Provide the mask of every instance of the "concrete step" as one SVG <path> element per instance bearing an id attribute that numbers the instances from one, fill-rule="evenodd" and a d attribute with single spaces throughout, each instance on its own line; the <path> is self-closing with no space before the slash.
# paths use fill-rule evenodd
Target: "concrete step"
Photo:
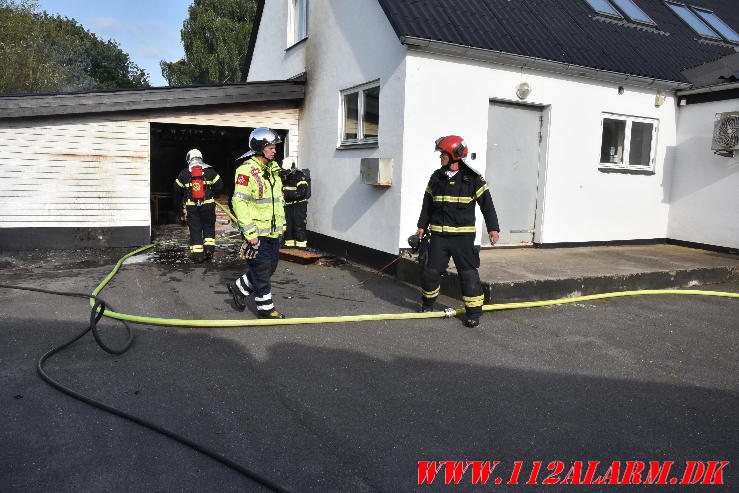
<path id="1" fill-rule="evenodd" d="M 532 301 L 629 290 L 681 288 L 707 285 L 739 280 L 739 256 L 670 245 L 648 245 L 642 246 L 600 247 L 585 247 L 554 249 L 484 250 L 481 254 L 480 276 L 488 303 Z M 420 283 L 420 268 L 416 262 L 402 258 L 395 273 L 400 280 L 416 285 Z M 461 298 L 459 278 L 452 261 L 441 281 L 442 293 L 455 298 Z"/>

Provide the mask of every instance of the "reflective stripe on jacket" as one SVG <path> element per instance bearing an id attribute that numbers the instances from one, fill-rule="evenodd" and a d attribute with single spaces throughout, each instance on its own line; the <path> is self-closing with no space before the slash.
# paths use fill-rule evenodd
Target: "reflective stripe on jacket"
<path id="1" fill-rule="evenodd" d="M 418 228 L 427 229 L 433 233 L 449 235 L 475 234 L 475 202 L 479 205 L 486 223 L 487 231 L 499 231 L 498 221 L 489 188 L 484 178 L 462 163 L 459 170 L 453 177 L 449 178 L 446 173 L 446 168 L 440 168 L 432 174 L 425 192 L 420 216 L 417 224 Z"/>
<path id="2" fill-rule="evenodd" d="M 205 189 L 205 198 L 198 203 L 192 199 L 192 186 L 191 181 L 192 177 L 189 168 L 185 167 L 179 174 L 175 181 L 175 203 L 179 204 L 183 193 L 185 196 L 185 205 L 191 209 L 196 207 L 215 203 L 214 198 L 223 191 L 223 182 L 217 172 L 212 167 L 208 166 L 203 168 L 203 181 Z M 214 205 L 209 207 L 216 207 Z"/>
<path id="3" fill-rule="evenodd" d="M 256 156 L 252 156 L 236 169 L 235 176 L 235 182 L 234 193 L 232 197 L 232 209 L 238 221 L 240 228 L 246 239 L 252 239 L 258 236 L 277 237 L 285 230 L 285 218 L 282 182 L 279 175 L 280 167 L 276 162 L 272 161 L 263 165 Z"/>
<path id="4" fill-rule="evenodd" d="M 308 193 L 308 182 L 304 173 L 297 169 L 291 169 L 293 170 L 283 171 L 281 175 L 283 182 L 283 191 L 286 205 L 292 205 L 298 203 L 307 201 Z"/>

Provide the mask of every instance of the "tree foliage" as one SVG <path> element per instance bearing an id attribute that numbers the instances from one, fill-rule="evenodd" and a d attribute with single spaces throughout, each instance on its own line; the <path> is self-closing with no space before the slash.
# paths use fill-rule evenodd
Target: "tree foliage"
<path id="1" fill-rule="evenodd" d="M 38 12 L 35 2 L 28 0 L 0 0 L 0 93 L 23 93 L 64 92 L 100 89 L 148 87 L 149 83 L 147 73 L 131 61 L 128 55 L 112 40 L 104 41 L 80 25 L 75 20 Z"/>
<path id="2" fill-rule="evenodd" d="M 232 83 L 245 82 L 247 69 L 246 64 L 246 54 L 253 24 L 256 16 L 257 4 L 256 0 L 195 0 L 189 8 L 189 17 L 184 21 L 181 35 L 186 57 L 175 62 L 160 61 L 162 75 L 170 85 L 183 85 L 217 83 Z"/>

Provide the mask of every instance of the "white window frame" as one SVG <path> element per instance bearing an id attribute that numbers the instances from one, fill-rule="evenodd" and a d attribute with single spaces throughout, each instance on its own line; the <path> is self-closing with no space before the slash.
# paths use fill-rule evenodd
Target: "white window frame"
<path id="1" fill-rule="evenodd" d="M 654 118 L 641 117 L 612 113 L 603 112 L 601 119 L 601 138 L 599 148 L 599 169 L 606 169 L 631 170 L 654 171 L 656 160 L 658 131 L 659 127 L 659 120 Z M 603 146 L 603 128 L 605 119 L 609 119 L 625 121 L 623 159 L 623 163 L 600 162 L 600 153 Z M 631 146 L 631 134 L 632 126 L 633 122 L 648 123 L 653 125 L 649 161 L 648 165 L 633 164 L 629 163 L 629 159 Z"/>
<path id="2" fill-rule="evenodd" d="M 368 146 L 377 147 L 379 139 L 379 108 L 378 111 L 378 136 L 374 137 L 364 137 L 364 114 L 365 104 L 364 91 L 375 87 L 380 88 L 380 79 L 356 86 L 340 91 L 339 132 L 339 148 L 344 148 L 356 146 Z M 353 139 L 344 139 L 346 122 L 346 118 L 345 95 L 358 93 L 358 110 L 357 133 L 357 138 Z"/>
<path id="3" fill-rule="evenodd" d="M 287 0 L 288 4 L 287 43 L 288 48 L 298 43 L 307 38 L 308 34 L 308 22 L 309 0 Z"/>

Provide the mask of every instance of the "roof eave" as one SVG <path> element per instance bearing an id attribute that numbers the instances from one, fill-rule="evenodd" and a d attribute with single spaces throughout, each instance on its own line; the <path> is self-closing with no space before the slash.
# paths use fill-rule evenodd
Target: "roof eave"
<path id="1" fill-rule="evenodd" d="M 471 47 L 445 42 L 409 36 L 400 36 L 400 42 L 410 48 L 429 53 L 454 56 L 462 58 L 498 63 L 502 65 L 533 69 L 565 75 L 574 76 L 614 83 L 673 90 L 686 89 L 691 87 L 691 83 L 666 80 L 611 71 L 578 65 L 481 48 Z"/>
<path id="2" fill-rule="evenodd" d="M 133 111 L 215 105 L 287 101 L 302 101 L 304 97 L 305 83 L 301 81 L 269 81 L 261 82 L 211 86 L 194 86 L 93 92 L 39 95 L 34 94 L 7 96 L 0 97 L 0 119 L 126 111 Z"/>
<path id="3" fill-rule="evenodd" d="M 737 89 L 739 89 L 739 82 L 733 82 L 727 83 L 714 84 L 697 88 L 685 90 L 678 91 L 676 94 L 679 96 L 683 96 L 699 94 L 707 93 L 712 92 L 719 92 Z"/>

